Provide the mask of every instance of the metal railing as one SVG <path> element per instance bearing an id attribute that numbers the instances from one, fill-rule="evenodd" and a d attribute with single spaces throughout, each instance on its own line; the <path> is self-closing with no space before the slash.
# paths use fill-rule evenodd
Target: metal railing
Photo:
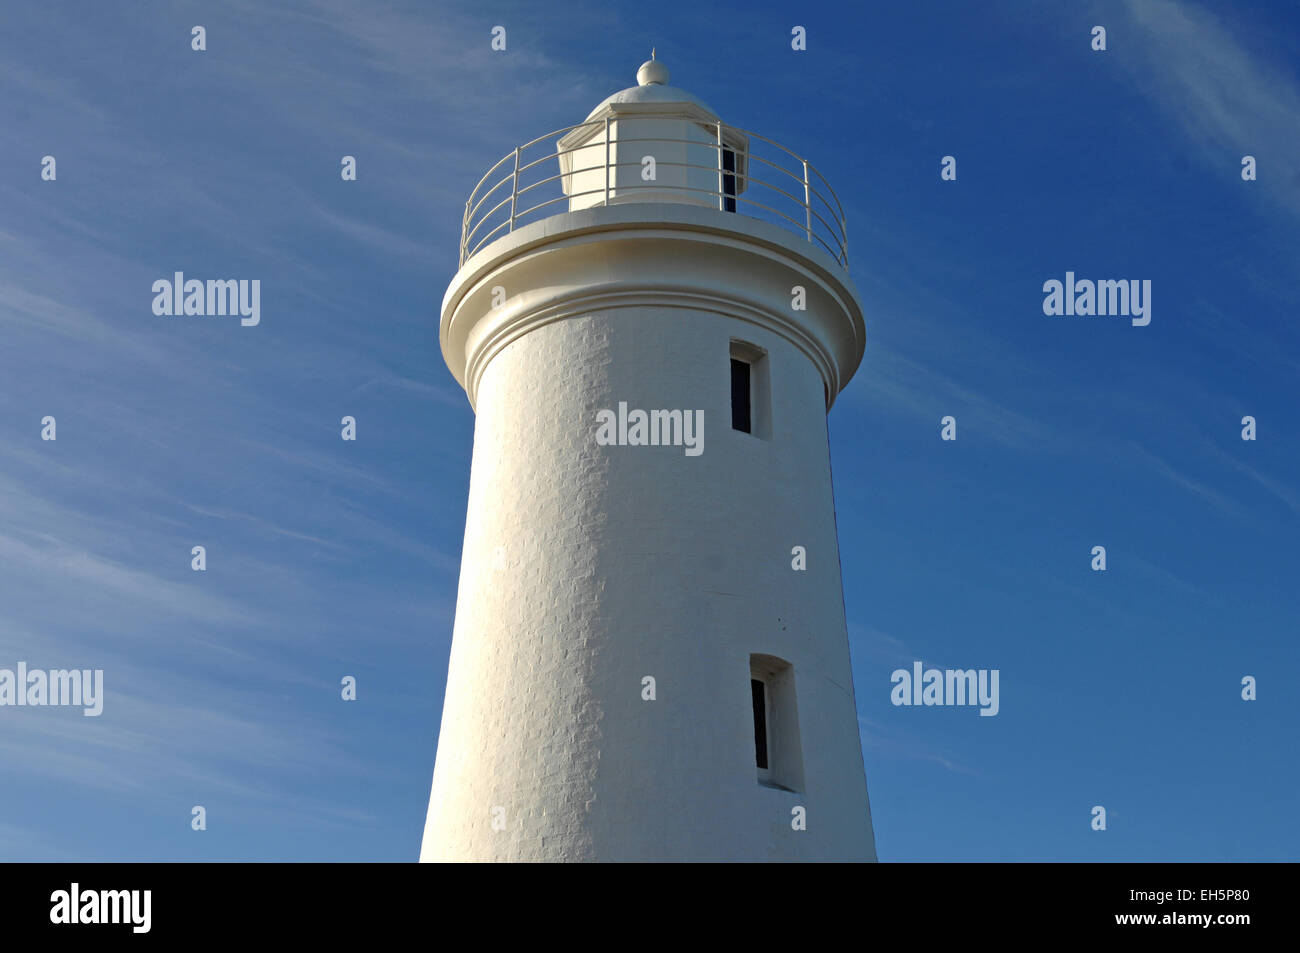
<path id="1" fill-rule="evenodd" d="M 775 223 L 823 247 L 843 268 L 848 269 L 846 225 L 842 206 L 826 179 L 805 159 L 766 137 L 718 122 L 681 119 L 682 124 L 710 131 L 712 140 L 658 137 L 618 137 L 619 120 L 606 117 L 556 130 L 515 148 L 492 166 L 475 187 L 465 205 L 460 248 L 460 265 L 490 241 L 529 221 L 570 210 L 567 204 L 579 199 L 577 207 L 587 207 L 637 201 L 636 193 L 642 189 L 675 195 L 693 193 L 717 209 Z M 618 168 L 641 169 L 643 160 L 611 162 L 610 149 L 634 143 L 685 144 L 689 148 L 712 150 L 717 158 L 709 163 L 657 161 L 657 166 L 716 173 L 716 189 L 688 185 L 689 170 L 680 181 L 639 181 L 640 175 L 618 177 Z M 560 159 L 603 147 L 604 163 L 565 170 Z M 594 137 L 569 148 L 556 147 L 554 140 L 586 128 L 603 132 L 603 141 Z M 603 185 L 568 193 L 585 174 L 603 170 Z M 734 151 L 729 143 L 746 141 L 747 145 L 733 163 L 734 170 L 724 169 L 724 154 Z M 546 175 L 548 163 L 561 167 L 554 175 Z"/>

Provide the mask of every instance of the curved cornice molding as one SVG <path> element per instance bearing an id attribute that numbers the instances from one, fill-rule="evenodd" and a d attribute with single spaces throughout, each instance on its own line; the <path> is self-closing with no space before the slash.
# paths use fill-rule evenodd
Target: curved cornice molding
<path id="1" fill-rule="evenodd" d="M 457 273 L 444 297 L 439 338 L 445 361 L 474 406 L 480 377 L 494 355 L 532 329 L 566 318 L 630 307 L 686 308 L 719 314 L 758 325 L 785 338 L 813 362 L 825 382 L 828 408 L 859 366 L 864 352 L 865 327 L 855 285 L 833 258 L 776 226 L 736 214 L 692 206 L 661 203 L 632 203 L 560 214 L 522 227 L 479 250 Z M 806 311 L 791 310 L 791 288 L 797 284 L 806 288 Z M 505 303 L 492 307 L 492 288 L 505 288 Z"/>

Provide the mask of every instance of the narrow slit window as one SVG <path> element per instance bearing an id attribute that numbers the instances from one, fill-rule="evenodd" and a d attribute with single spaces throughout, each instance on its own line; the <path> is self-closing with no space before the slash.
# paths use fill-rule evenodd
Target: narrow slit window
<path id="1" fill-rule="evenodd" d="M 759 769 L 768 769 L 768 753 L 765 684 L 760 680 L 751 678 L 751 683 L 754 729 L 756 762 Z"/>
<path id="2" fill-rule="evenodd" d="M 750 363 L 732 357 L 731 362 L 731 396 L 733 429 L 747 433 L 751 433 L 751 396 Z"/>
<path id="3" fill-rule="evenodd" d="M 736 213 L 736 178 L 735 174 L 736 168 L 736 156 L 734 150 L 724 149 L 722 155 L 724 206 L 724 211 Z"/>
<path id="4" fill-rule="evenodd" d="M 769 441 L 772 437 L 771 402 L 770 396 L 771 380 L 767 351 L 747 342 L 732 339 L 729 348 L 732 420 L 732 429 Z"/>
<path id="5" fill-rule="evenodd" d="M 752 654 L 750 658 L 751 694 L 757 783 L 765 787 L 797 792 L 805 789 L 793 666 L 789 662 L 770 655 Z"/>

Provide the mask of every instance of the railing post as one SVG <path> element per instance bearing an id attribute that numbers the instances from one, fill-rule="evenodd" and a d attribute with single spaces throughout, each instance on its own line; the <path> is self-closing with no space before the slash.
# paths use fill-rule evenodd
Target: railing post
<path id="1" fill-rule="evenodd" d="M 514 150 L 514 170 L 512 176 L 512 185 L 511 208 L 509 226 L 509 231 L 512 232 L 516 216 L 516 202 L 518 193 L 517 182 L 520 152 L 519 147 Z"/>
<path id="2" fill-rule="evenodd" d="M 808 160 L 802 159 L 803 171 L 803 177 L 805 198 L 806 226 L 806 236 L 808 241 L 812 242 L 811 213 L 811 203 Z"/>
<path id="3" fill-rule="evenodd" d="M 720 120 L 716 123 L 717 133 L 717 182 L 719 206 L 719 211 L 725 211 L 724 185 L 723 178 L 723 147 L 722 124 Z"/>
<path id="4" fill-rule="evenodd" d="M 467 234 L 469 221 L 470 205 L 473 197 L 472 193 L 469 201 L 467 200 L 462 220 L 462 232 L 459 265 L 464 264 L 468 238 Z"/>
<path id="5" fill-rule="evenodd" d="M 607 115 L 604 119 L 604 134 L 605 156 L 604 170 L 605 174 L 604 191 L 604 204 L 607 208 L 609 204 L 610 180 L 610 120 Z"/>

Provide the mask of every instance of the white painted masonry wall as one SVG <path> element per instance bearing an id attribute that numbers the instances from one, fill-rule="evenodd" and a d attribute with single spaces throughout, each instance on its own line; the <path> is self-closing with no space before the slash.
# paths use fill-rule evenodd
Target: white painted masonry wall
<path id="1" fill-rule="evenodd" d="M 421 860 L 875 860 L 875 854 L 853 694 L 829 468 L 825 396 L 837 394 L 862 359 L 862 320 L 851 282 L 830 258 L 774 226 L 709 209 L 641 204 L 582 210 L 539 221 L 490 245 L 465 264 L 444 299 L 442 343 L 449 365 L 469 393 L 477 412 L 467 523 L 446 697 Z M 798 793 L 763 787 L 757 781 L 749 678 L 751 653 L 776 656 L 793 664 L 805 784 Z M 598 446 L 596 411 L 630 408 L 704 410 L 704 452 L 689 458 L 680 447 Z M 767 350 L 772 436 L 767 440 L 731 430 L 729 345 L 734 338 Z M 808 312 L 792 312 L 790 286 L 808 287 Z M 791 569 L 791 549 L 798 544 L 809 552 L 806 573 Z M 656 678 L 657 700 L 641 699 L 645 675 Z M 807 830 L 791 829 L 796 805 L 807 811 Z M 490 306 L 494 286 L 505 288 L 507 304 Z"/>

